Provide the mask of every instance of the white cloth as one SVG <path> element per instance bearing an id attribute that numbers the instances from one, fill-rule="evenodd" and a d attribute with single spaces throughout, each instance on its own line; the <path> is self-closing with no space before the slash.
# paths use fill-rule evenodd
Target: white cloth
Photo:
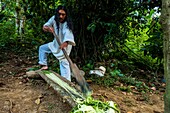
<path id="1" fill-rule="evenodd" d="M 66 49 L 65 47 L 65 49 L 68 55 L 70 54 L 72 47 L 73 46 L 75 46 L 74 37 L 72 31 L 70 30 L 69 29 L 67 25 L 67 22 L 61 23 L 59 23 L 59 34 L 58 31 L 57 26 L 55 20 L 54 21 L 55 16 L 53 16 L 43 25 L 46 26 L 53 27 L 54 29 L 54 31 L 59 38 L 59 39 L 61 42 L 62 43 L 68 41 L 68 45 Z M 48 43 L 48 46 L 55 57 L 59 60 L 65 58 L 63 53 L 61 49 L 59 49 L 59 45 L 55 37 L 54 36 L 54 40 L 52 42 Z"/>

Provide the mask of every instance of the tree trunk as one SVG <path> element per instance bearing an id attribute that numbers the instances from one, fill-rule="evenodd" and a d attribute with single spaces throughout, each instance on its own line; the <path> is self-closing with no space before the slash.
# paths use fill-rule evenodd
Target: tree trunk
<path id="1" fill-rule="evenodd" d="M 15 13 L 16 21 L 15 19 L 16 23 L 15 22 L 16 29 L 16 33 L 18 33 L 19 29 L 19 25 L 20 27 L 19 22 L 20 24 L 19 20 L 20 22 L 19 17 L 19 13 L 20 9 L 19 4 L 19 0 L 16 0 L 16 4 Z"/>
<path id="2" fill-rule="evenodd" d="M 164 98 L 164 113 L 170 113 L 170 1 L 168 0 L 162 0 L 162 6 L 161 19 L 160 23 L 161 21 L 163 32 L 163 44 L 164 60 L 164 73 L 166 84 L 166 88 Z"/>
<path id="3" fill-rule="evenodd" d="M 20 0 L 16 0 L 16 4 L 15 13 L 16 21 L 15 19 L 16 23 L 16 33 L 18 33 L 22 39 L 22 35 L 24 31 L 24 26 L 26 17 L 23 15 L 24 11 L 23 6 L 22 8 L 20 2 L 19 4 Z"/>

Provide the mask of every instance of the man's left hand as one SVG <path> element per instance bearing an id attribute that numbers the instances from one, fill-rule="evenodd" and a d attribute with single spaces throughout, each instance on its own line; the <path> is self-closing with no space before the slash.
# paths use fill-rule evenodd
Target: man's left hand
<path id="1" fill-rule="evenodd" d="M 65 42 L 60 45 L 60 49 L 63 49 L 67 47 L 68 46 L 68 42 Z"/>

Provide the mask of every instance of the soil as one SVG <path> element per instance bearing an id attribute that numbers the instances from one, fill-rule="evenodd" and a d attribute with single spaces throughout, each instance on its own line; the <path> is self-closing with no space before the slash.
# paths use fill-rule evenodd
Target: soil
<path id="1" fill-rule="evenodd" d="M 25 69 L 32 66 L 36 64 L 36 56 L 35 58 L 26 56 L 27 55 L 19 55 L 12 53 L 7 52 L 3 52 L 0 57 L 0 113 L 68 113 L 72 109 L 67 102 L 62 99 L 59 94 L 58 94 L 42 79 L 32 79 L 24 78 L 23 75 L 24 77 L 26 71 Z M 134 92 L 125 92 L 109 87 L 100 86 L 92 82 L 93 83 L 89 83 L 90 87 L 93 91 L 93 95 L 92 96 L 96 99 L 98 99 L 104 101 L 114 101 L 119 107 L 121 111 L 121 113 L 163 113 L 164 109 L 164 102 L 163 97 L 164 91 L 161 91 L 154 89 L 153 92 L 144 93 Z"/>

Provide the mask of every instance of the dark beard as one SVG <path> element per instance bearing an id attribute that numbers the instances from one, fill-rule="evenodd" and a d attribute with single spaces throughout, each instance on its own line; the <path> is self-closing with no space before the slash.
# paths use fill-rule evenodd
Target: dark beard
<path id="1" fill-rule="evenodd" d="M 60 18 L 59 17 L 59 22 L 62 23 L 66 22 L 65 21 L 65 18 L 64 20 Z"/>

